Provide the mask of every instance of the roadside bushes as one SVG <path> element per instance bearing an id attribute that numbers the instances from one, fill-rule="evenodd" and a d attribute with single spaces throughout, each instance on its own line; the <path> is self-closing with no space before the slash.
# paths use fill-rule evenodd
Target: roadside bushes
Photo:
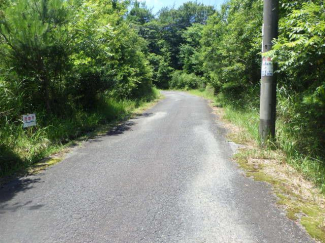
<path id="1" fill-rule="evenodd" d="M 271 54 L 278 63 L 279 67 L 278 75 L 279 77 L 279 115 L 287 125 L 286 134 L 291 137 L 295 137 L 295 154 L 299 151 L 306 155 L 315 159 L 319 156 L 325 159 L 325 152 L 324 148 L 325 144 L 325 70 L 325 7 L 323 1 L 302 2 L 296 1 L 284 1 L 282 8 L 282 17 L 280 21 L 280 35 L 274 46 L 274 50 Z M 282 111 L 285 106 L 285 112 Z"/>
<path id="2" fill-rule="evenodd" d="M 279 38 L 274 41 L 274 50 L 268 53 L 277 63 L 277 124 L 276 145 L 287 154 L 289 161 L 319 183 L 325 188 L 322 172 L 325 168 L 325 82 L 325 10 L 324 1 L 318 0 L 314 1 L 280 0 Z M 215 89 L 218 96 L 218 102 L 235 112 L 247 114 L 254 113 L 254 117 L 258 117 L 260 87 L 261 37 L 263 1 L 247 0 L 230 0 L 222 6 L 220 10 L 209 18 L 207 25 L 203 27 L 200 43 L 199 57 L 203 60 L 202 71 L 205 78 Z"/>
<path id="3" fill-rule="evenodd" d="M 69 57 L 72 45 L 70 44 L 71 34 L 68 30 L 68 23 L 71 19 L 71 15 L 70 10 L 65 2 L 58 0 L 27 0 L 18 0 L 7 5 L 1 13 L 0 32 L 2 41 L 0 49 L 2 72 L 11 74 L 5 76 L 5 82 L 12 82 L 12 76 L 16 76 L 22 83 L 22 89 L 26 92 L 22 92 L 25 101 L 30 101 L 33 105 L 35 110 L 35 104 L 42 105 L 49 112 L 54 108 L 52 103 L 55 95 L 55 91 L 57 87 L 63 86 L 64 79 L 62 78 L 69 70 Z"/>
<path id="4" fill-rule="evenodd" d="M 169 57 L 157 55 L 153 53 L 150 53 L 149 58 L 150 63 L 153 67 L 154 68 L 153 79 L 153 84 L 162 89 L 168 89 L 169 87 L 169 82 L 172 76 L 174 70 L 170 65 Z"/>
<path id="5" fill-rule="evenodd" d="M 0 53 L 1 57 L 0 64 L 0 76 L 2 76 L 2 83 L 13 83 L 13 78 L 21 83 L 22 95 L 26 106 L 30 106 L 28 110 L 45 110 L 50 114 L 61 114 L 63 107 L 67 108 L 67 103 L 87 108 L 91 107 L 99 93 L 109 91 L 111 95 L 117 98 L 128 98 L 132 99 L 139 98 L 145 93 L 151 91 L 152 81 L 152 70 L 144 54 L 148 45 L 133 29 L 129 27 L 124 18 L 127 6 L 123 3 L 112 1 L 101 2 L 90 0 L 66 1 L 58 0 L 19 0 L 9 3 L 1 10 L 0 19 Z"/>
<path id="6" fill-rule="evenodd" d="M 145 100 L 151 100 L 155 95 L 152 86 L 153 70 L 146 57 L 147 50 L 147 43 L 129 24 L 125 18 L 128 3 L 124 1 L 107 0 L 103 1 L 91 0 L 13 0 L 15 1 L 0 1 L 0 153 L 0 175 L 4 168 L 16 167 L 13 162 L 19 157 L 21 161 L 31 163 L 49 153 L 49 148 L 61 143 L 65 143 L 100 124 L 114 120 L 129 112 L 126 100 L 132 103 L 133 108 Z M 28 113 L 36 113 L 38 126 L 28 131 L 22 129 L 21 115 Z"/>
<path id="7" fill-rule="evenodd" d="M 258 99 L 259 91 L 255 87 L 259 85 L 260 79 L 260 66 L 261 58 L 259 54 L 261 50 L 261 34 L 263 6 L 263 1 L 243 0 L 232 0 L 222 5 L 221 9 L 208 19 L 207 25 L 203 27 L 202 33 L 200 55 L 203 62 L 202 68 L 204 76 L 215 89 L 217 93 L 222 93 L 229 103 L 235 104 L 239 102 L 243 105 L 252 102 L 256 104 L 256 99 Z M 246 97 L 247 92 L 251 95 Z M 249 98 L 243 102 L 244 98 Z"/>
<path id="8" fill-rule="evenodd" d="M 191 89 L 204 88 L 204 83 L 202 78 L 192 73 L 190 74 L 188 74 L 182 71 L 175 71 L 172 75 L 171 81 L 169 83 L 169 87 L 172 89 Z"/>

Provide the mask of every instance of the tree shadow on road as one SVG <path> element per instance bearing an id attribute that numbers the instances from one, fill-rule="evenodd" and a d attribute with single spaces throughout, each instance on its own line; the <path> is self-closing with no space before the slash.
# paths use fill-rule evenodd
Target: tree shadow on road
<path id="1" fill-rule="evenodd" d="M 128 122 L 124 122 L 124 123 L 117 126 L 110 130 L 107 134 L 109 136 L 116 136 L 124 133 L 124 132 L 132 130 L 132 125 L 133 127 L 136 123 L 132 121 L 126 121 Z"/>
<path id="2" fill-rule="evenodd" d="M 137 124 L 134 120 L 139 119 L 144 117 L 145 118 L 149 117 L 153 115 L 153 113 L 143 113 L 141 114 L 137 114 L 133 117 L 132 118 L 125 121 L 121 124 L 118 125 L 113 128 L 108 132 L 107 133 L 108 136 L 117 136 L 122 134 L 126 132 L 127 131 L 132 131 L 132 127 Z"/>
<path id="3" fill-rule="evenodd" d="M 36 183 L 40 183 L 42 179 L 38 178 L 21 178 L 17 177 L 13 179 L 8 183 L 0 187 L 0 215 L 5 213 L 8 212 L 14 212 L 23 207 L 28 209 L 29 210 L 35 210 L 39 209 L 44 206 L 44 205 L 37 204 L 39 205 L 33 205 L 33 201 L 30 200 L 25 202 L 17 202 L 13 204 L 10 204 L 9 201 L 14 198 L 16 194 L 32 189 Z"/>

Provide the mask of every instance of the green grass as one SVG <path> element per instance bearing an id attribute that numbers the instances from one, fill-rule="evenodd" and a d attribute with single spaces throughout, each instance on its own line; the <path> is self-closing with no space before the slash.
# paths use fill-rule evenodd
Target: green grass
<path id="1" fill-rule="evenodd" d="M 208 84 L 205 88 L 199 89 L 194 89 L 186 91 L 194 95 L 202 97 L 206 99 L 208 99 L 212 101 L 215 101 L 215 96 L 213 87 L 212 87 L 209 85 Z"/>
<path id="2" fill-rule="evenodd" d="M 60 151 L 74 140 L 85 138 L 92 136 L 95 130 L 104 125 L 103 129 L 107 131 L 110 127 L 119 122 L 126 119 L 139 109 L 144 107 L 159 96 L 159 91 L 154 89 L 152 94 L 144 99 L 134 100 L 118 100 L 102 96 L 96 108 L 92 112 L 78 111 L 65 118 L 52 116 L 47 118 L 44 114 L 37 114 L 38 121 L 38 125 L 24 130 L 19 122 L 13 123 L 7 122 L 0 130 L 0 177 L 7 176 L 12 174 L 17 171 L 27 169 L 40 160 Z"/>
<path id="3" fill-rule="evenodd" d="M 248 132 L 249 135 L 257 141 L 259 138 L 258 130 L 259 124 L 259 117 L 257 112 L 253 110 L 248 111 L 236 110 L 235 110 L 230 107 L 226 106 L 224 110 L 225 110 L 225 116 L 224 118 L 230 121 L 238 126 L 245 128 Z"/>
<path id="4" fill-rule="evenodd" d="M 281 119 L 281 117 L 279 117 L 276 124 L 276 142 L 271 144 L 271 149 L 277 149 L 285 153 L 286 157 L 286 161 L 296 169 L 302 173 L 303 173 L 306 178 L 313 182 L 320 188 L 323 193 L 325 193 L 325 165 L 324 161 L 314 158 L 313 158 L 311 154 L 309 156 L 298 151 L 300 149 L 294 146 L 297 142 L 297 138 L 292 133 L 288 132 L 290 124 L 285 124 Z M 247 136 L 249 136 L 255 140 L 257 144 L 260 142 L 259 137 L 259 133 L 258 129 L 259 125 L 259 112 L 253 109 L 249 110 L 239 110 L 235 109 L 231 106 L 225 106 L 224 108 L 225 114 L 224 118 L 237 125 L 244 128 L 247 132 Z"/>

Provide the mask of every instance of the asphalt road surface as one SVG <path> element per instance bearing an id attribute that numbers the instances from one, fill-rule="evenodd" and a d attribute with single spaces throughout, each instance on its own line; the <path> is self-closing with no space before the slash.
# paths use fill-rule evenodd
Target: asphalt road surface
<path id="1" fill-rule="evenodd" d="M 285 212 L 277 208 L 269 185 L 246 178 L 244 174 L 232 160 L 233 148 L 224 137 L 225 132 L 205 100 L 182 92 L 171 92 L 163 92 L 166 98 L 140 116 L 127 122 L 105 135 L 86 142 L 67 156 L 65 160 L 39 174 L 14 180 L 0 189 L 0 242 L 6 243 L 89 242 L 145 242 L 224 243 L 252 243 L 258 242 L 283 243 L 314 242 L 303 230 L 292 221 L 286 218 Z"/>

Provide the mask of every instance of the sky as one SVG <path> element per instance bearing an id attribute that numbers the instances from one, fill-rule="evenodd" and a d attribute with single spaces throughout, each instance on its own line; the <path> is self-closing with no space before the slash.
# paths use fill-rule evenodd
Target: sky
<path id="1" fill-rule="evenodd" d="M 191 1 L 192 0 L 137 0 L 140 2 L 145 2 L 149 9 L 153 9 L 152 10 L 154 14 L 158 12 L 162 7 L 171 7 L 175 6 L 175 8 L 177 8 L 184 3 L 187 2 Z M 218 9 L 223 2 L 225 2 L 225 0 L 197 0 L 198 3 L 202 3 L 205 5 L 211 5 Z"/>

